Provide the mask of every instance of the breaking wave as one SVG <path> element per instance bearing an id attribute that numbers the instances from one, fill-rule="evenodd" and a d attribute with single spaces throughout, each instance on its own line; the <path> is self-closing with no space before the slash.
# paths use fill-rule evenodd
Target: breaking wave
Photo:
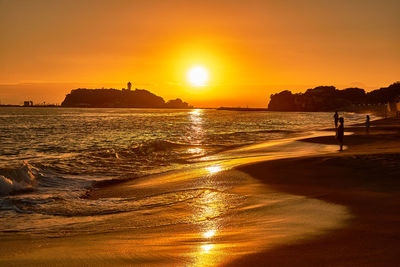
<path id="1" fill-rule="evenodd" d="M 36 177 L 40 175 L 40 171 L 36 168 L 29 164 L 28 162 L 24 161 L 21 167 L 13 168 L 6 168 L 0 169 L 0 195 L 7 195 L 23 191 L 30 190 L 36 186 L 37 182 Z"/>

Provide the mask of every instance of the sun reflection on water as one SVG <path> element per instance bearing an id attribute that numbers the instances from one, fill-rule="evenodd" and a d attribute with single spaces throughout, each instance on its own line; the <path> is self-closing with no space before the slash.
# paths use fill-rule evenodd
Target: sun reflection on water
<path id="1" fill-rule="evenodd" d="M 194 109 L 188 113 L 192 114 L 190 115 L 198 115 L 196 116 L 201 115 L 202 111 L 201 109 Z"/>
<path id="2" fill-rule="evenodd" d="M 219 179 L 213 175 L 209 175 L 222 171 L 222 167 L 218 165 L 213 165 L 205 168 L 206 172 L 202 174 L 203 178 L 200 186 L 207 187 L 201 195 L 195 201 L 192 206 L 194 214 L 198 221 L 201 221 L 201 227 L 197 235 L 199 239 L 198 247 L 195 253 L 196 255 L 196 266 L 212 266 L 220 262 L 226 250 L 221 247 L 221 234 L 224 230 L 224 222 L 220 216 L 227 212 L 232 206 L 231 200 L 230 199 L 231 195 L 222 192 L 215 187 L 215 179 Z"/>
<path id="3" fill-rule="evenodd" d="M 204 244 L 206 245 L 202 245 L 201 248 L 201 253 L 209 253 L 215 245 L 213 244 Z"/>
<path id="4" fill-rule="evenodd" d="M 199 109 L 195 109 L 189 112 L 189 117 L 191 122 L 191 126 L 190 127 L 187 135 L 186 138 L 189 142 L 190 143 L 194 145 L 200 144 L 202 143 L 205 132 L 203 128 L 203 110 Z"/>
<path id="5" fill-rule="evenodd" d="M 188 153 L 193 154 L 202 154 L 204 153 L 204 149 L 202 148 L 197 147 L 195 148 L 189 148 L 187 151 Z"/>
<path id="6" fill-rule="evenodd" d="M 209 238 L 213 237 L 216 233 L 216 231 L 214 230 L 210 230 L 206 232 L 205 232 L 202 234 L 204 238 Z"/>

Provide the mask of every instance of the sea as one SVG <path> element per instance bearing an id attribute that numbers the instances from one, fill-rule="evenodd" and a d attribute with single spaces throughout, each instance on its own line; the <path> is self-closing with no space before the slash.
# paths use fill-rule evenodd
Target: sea
<path id="1" fill-rule="evenodd" d="M 160 212 L 164 209 L 169 211 L 173 205 L 207 195 L 212 198 L 225 194 L 223 190 L 219 193 L 216 188 L 204 192 L 206 185 L 193 183 L 184 189 L 174 188 L 155 190 L 137 197 L 126 198 L 122 197 L 91 199 L 84 196 L 94 187 L 106 187 L 122 181 L 146 181 L 146 177 L 196 168 L 218 159 L 219 155 L 227 155 L 231 151 L 274 141 L 308 136 L 317 130 L 330 128 L 334 126 L 332 113 L 320 112 L 299 112 L 227 111 L 211 109 L 193 109 L 183 110 L 165 109 L 81 108 L 5 107 L 0 109 L 0 236 L 21 235 L 55 237 L 86 233 L 108 232 L 113 230 L 137 229 L 189 222 L 182 217 Z M 345 125 L 364 122 L 366 115 L 351 113 L 341 113 L 345 120 Z M 229 200 L 235 208 L 246 197 L 235 194 L 225 195 Z M 110 223 L 111 218 L 128 215 L 133 219 L 125 223 Z M 228 210 L 219 210 L 217 217 Z"/>

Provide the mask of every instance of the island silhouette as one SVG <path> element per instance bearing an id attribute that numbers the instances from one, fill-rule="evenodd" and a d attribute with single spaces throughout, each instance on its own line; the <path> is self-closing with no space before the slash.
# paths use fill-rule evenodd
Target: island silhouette
<path id="1" fill-rule="evenodd" d="M 120 90 L 111 88 L 112 89 L 91 89 L 81 88 L 72 90 L 65 98 L 61 105 L 63 107 L 83 107 L 106 108 L 174 108 L 178 109 L 193 108 L 189 104 L 183 101 L 179 98 L 172 100 L 166 102 L 163 98 L 152 93 L 144 89 L 139 89 L 131 90 L 131 84 L 129 81 L 128 85 L 128 89 L 124 89 Z"/>

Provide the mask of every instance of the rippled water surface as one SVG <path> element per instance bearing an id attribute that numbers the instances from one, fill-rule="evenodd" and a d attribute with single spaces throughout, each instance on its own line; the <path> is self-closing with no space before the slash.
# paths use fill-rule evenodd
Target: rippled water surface
<path id="1" fill-rule="evenodd" d="M 202 185 L 187 187 L 176 191 L 172 189 L 135 198 L 114 198 L 91 200 L 81 197 L 94 182 L 114 180 L 127 180 L 151 174 L 195 166 L 211 155 L 216 159 L 219 154 L 241 146 L 294 136 L 306 135 L 310 131 L 333 126 L 332 113 L 243 112 L 208 110 L 109 109 L 47 108 L 0 108 L 0 229 L 3 233 L 16 232 L 58 232 L 78 224 L 80 229 L 86 229 L 83 225 L 90 225 L 98 221 L 104 221 L 105 216 L 136 211 L 138 218 L 147 212 L 153 214 L 154 210 L 161 209 L 163 216 L 156 217 L 163 222 L 152 219 L 153 224 L 168 223 L 171 215 L 165 212 L 172 204 L 193 202 L 194 200 L 223 198 L 230 203 L 229 210 L 240 204 L 244 196 L 210 190 Z M 364 117 L 356 114 L 343 114 L 347 123 L 363 121 Z M 138 226 L 148 223 L 147 219 L 143 221 L 137 220 Z"/>

